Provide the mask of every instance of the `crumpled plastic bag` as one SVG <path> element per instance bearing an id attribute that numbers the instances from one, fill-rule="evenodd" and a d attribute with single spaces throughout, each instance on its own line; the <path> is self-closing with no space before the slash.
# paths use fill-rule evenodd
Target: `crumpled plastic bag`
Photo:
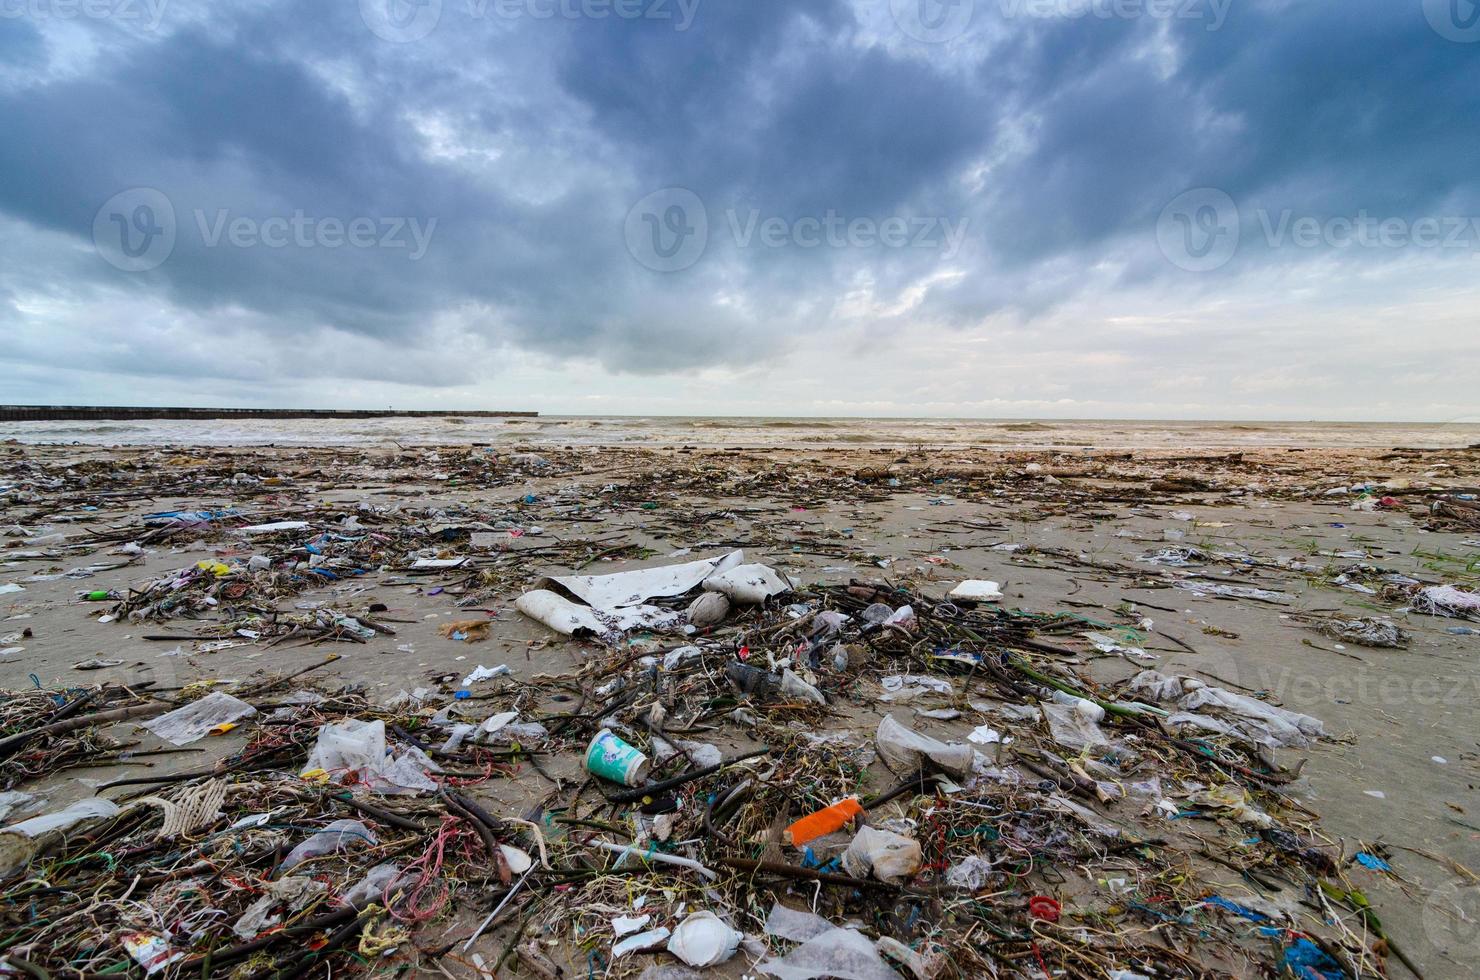
<path id="1" fill-rule="evenodd" d="M 1411 604 L 1413 609 L 1428 615 L 1454 617 L 1480 617 L 1480 592 L 1468 592 L 1451 585 L 1440 585 L 1423 588 L 1415 595 Z"/>
<path id="2" fill-rule="evenodd" d="M 1204 686 L 1191 691 L 1180 703 L 1183 708 L 1192 711 L 1205 707 L 1210 707 L 1242 717 L 1267 734 L 1267 738 L 1259 740 L 1274 747 L 1303 747 L 1309 744 L 1308 738 L 1325 736 L 1324 723 L 1314 717 L 1275 707 L 1253 698 L 1215 687 Z"/>
<path id="3" fill-rule="evenodd" d="M 674 738 L 671 742 L 655 735 L 651 741 L 653 757 L 656 762 L 662 763 L 675 756 L 682 754 L 697 768 L 706 768 L 723 763 L 723 754 L 719 748 L 711 744 Z"/>
<path id="4" fill-rule="evenodd" d="M 1215 810 L 1241 823 L 1264 829 L 1268 829 L 1274 826 L 1272 817 L 1255 806 L 1246 791 L 1236 784 L 1228 783 L 1191 796 L 1187 800 L 1194 805 Z"/>
<path id="5" fill-rule="evenodd" d="M 945 876 L 946 883 L 952 886 L 974 892 L 978 891 L 985 887 L 991 880 L 993 865 L 992 860 L 979 856 L 973 855 L 965 858 L 948 869 Z"/>
<path id="6" fill-rule="evenodd" d="M 1061 746 L 1079 752 L 1091 746 L 1110 744 L 1110 739 L 1098 724 L 1105 718 L 1105 710 L 1098 705 L 1085 699 L 1066 696 L 1064 701 L 1057 700 L 1040 704 L 1040 708 L 1049 725 L 1051 736 Z"/>
<path id="7" fill-rule="evenodd" d="M 787 695 L 823 705 L 827 703 L 824 695 L 815 687 L 807 682 L 789 668 L 783 670 L 779 689 Z"/>
<path id="8" fill-rule="evenodd" d="M 393 758 L 387 756 L 384 724 L 383 720 L 363 721 L 355 718 L 321 726 L 316 743 L 301 774 L 307 775 L 321 769 L 332 782 L 360 782 L 376 793 L 389 795 L 433 791 L 438 785 L 426 775 L 426 770 L 437 771 L 438 767 L 419 748 L 407 748 Z"/>
<path id="9" fill-rule="evenodd" d="M 906 702 L 933 695 L 951 695 L 954 690 L 950 682 L 941 678 L 924 675 L 903 674 L 883 677 L 880 682 L 886 693 L 878 699 L 884 702 Z"/>
<path id="10" fill-rule="evenodd" d="M 251 940 L 267 929 L 281 922 L 281 916 L 272 912 L 280 905 L 285 905 L 291 911 L 299 911 L 316 897 L 327 892 L 327 885 L 308 877 L 290 876 L 268 883 L 265 894 L 245 910 L 233 927 L 233 932 L 242 940 Z"/>
<path id="11" fill-rule="evenodd" d="M 1324 723 L 1315 717 L 1275 707 L 1251 697 L 1234 693 L 1191 677 L 1170 677 L 1155 671 L 1143 671 L 1130 680 L 1125 692 L 1143 696 L 1159 702 L 1172 701 L 1187 712 L 1195 712 L 1201 708 L 1209 708 L 1225 716 L 1233 716 L 1228 732 L 1247 741 L 1273 748 L 1307 746 L 1310 738 L 1325 736 Z M 1192 720 L 1176 714 L 1170 722 L 1187 722 Z M 1218 730 L 1219 726 L 1206 723 L 1208 730 Z"/>
<path id="12" fill-rule="evenodd" d="M 894 883 L 910 878 L 919 870 L 923 860 L 921 846 L 914 840 L 895 833 L 866 826 L 860 829 L 842 858 L 843 866 L 851 876 L 862 878 L 871 874 L 883 882 Z"/>
<path id="13" fill-rule="evenodd" d="M 219 690 L 209 694 L 191 703 L 143 723 L 142 727 L 160 738 L 177 746 L 190 744 L 204 737 L 217 726 L 230 723 L 257 713 L 253 706 Z"/>
<path id="14" fill-rule="evenodd" d="M 778 902 L 773 905 L 764 926 L 765 934 L 794 942 L 805 942 L 834 929 L 834 925 L 824 918 L 813 913 L 793 909 Z"/>
<path id="15" fill-rule="evenodd" d="M 957 743 L 948 744 L 916 732 L 898 722 L 890 715 L 886 715 L 879 724 L 876 735 L 876 747 L 879 754 L 888 765 L 897 770 L 909 770 L 919 768 L 924 760 L 928 759 L 947 772 L 962 779 L 970 772 L 974 758 L 974 750 L 969 746 Z"/>
<path id="16" fill-rule="evenodd" d="M 383 902 L 386 888 L 394 882 L 401 872 L 399 865 L 389 861 L 371 868 L 362 879 L 350 888 L 342 897 L 343 903 L 356 909 L 363 909 L 369 905 Z"/>
<path id="17" fill-rule="evenodd" d="M 331 823 L 294 847 L 284 859 L 279 872 L 285 873 L 305 860 L 346 849 L 356 843 L 379 844 L 378 840 L 373 831 L 359 820 L 341 819 Z"/>
<path id="18" fill-rule="evenodd" d="M 784 980 L 816 980 L 823 977 L 831 977 L 840 980 L 900 980 L 898 973 L 890 967 L 867 938 L 852 929 L 835 928 L 805 942 L 783 957 L 763 959 L 755 968 L 759 971 Z"/>

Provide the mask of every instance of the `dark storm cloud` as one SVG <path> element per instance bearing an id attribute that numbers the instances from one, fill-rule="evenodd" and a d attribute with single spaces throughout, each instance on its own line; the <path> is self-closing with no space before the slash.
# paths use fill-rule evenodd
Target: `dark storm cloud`
<path id="1" fill-rule="evenodd" d="M 893 30 L 886 2 L 702 2 L 683 31 L 672 20 L 494 16 L 482 5 L 449 1 L 427 37 L 397 44 L 375 36 L 351 4 L 176 4 L 154 31 L 0 18 L 0 213 L 13 233 L 69 242 L 44 271 L 34 263 L 0 265 L 5 329 L 26 329 L 14 297 L 113 292 L 158 306 L 164 319 L 247 318 L 253 335 L 284 350 L 320 350 L 302 337 L 324 329 L 426 351 L 447 319 L 474 336 L 560 357 L 588 354 L 615 369 L 654 372 L 761 358 L 798 332 L 827 330 L 842 316 L 889 319 L 901 302 L 915 320 L 965 326 L 1001 309 L 1032 317 L 1084 289 L 1108 285 L 1081 271 L 1117 254 L 1119 284 L 1187 283 L 1186 274 L 1157 257 L 1152 228 L 1162 207 L 1188 187 L 1219 186 L 1245 206 L 1407 216 L 1475 205 L 1478 46 L 1447 42 L 1428 26 L 1417 1 L 1234 2 L 1216 31 L 1204 20 L 1004 17 L 1008 0 L 978 0 L 969 33 L 950 44 L 923 44 Z M 846 219 L 942 219 L 966 227 L 961 252 L 872 246 L 772 247 L 736 239 L 748 217 L 795 222 L 832 213 Z M 144 272 L 121 272 L 87 251 L 99 205 L 129 187 L 159 188 L 175 208 L 177 240 L 168 260 Z M 710 228 L 704 256 L 676 273 L 654 273 L 631 253 L 623 222 L 635 202 L 665 186 L 691 189 L 703 203 Z M 422 223 L 426 249 L 234 246 L 214 237 L 232 217 L 259 223 L 302 213 L 308 218 Z M 432 377 L 409 355 L 402 364 L 344 369 L 431 386 L 467 378 L 466 369 Z M 1225 281 L 1278 258 L 1252 249 L 1204 284 Z M 169 358 L 118 358 L 118 371 L 168 370 Z M 209 374 L 209 357 L 192 351 L 177 371 Z M 219 367 L 222 377 L 251 372 L 251 360 Z M 130 326 L 147 343 L 152 323 Z"/>

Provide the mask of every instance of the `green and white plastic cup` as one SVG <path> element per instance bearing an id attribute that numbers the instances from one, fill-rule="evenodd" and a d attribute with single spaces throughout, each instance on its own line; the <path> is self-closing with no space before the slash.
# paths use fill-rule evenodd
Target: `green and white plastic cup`
<path id="1" fill-rule="evenodd" d="M 602 778 L 631 787 L 643 786 L 649 765 L 649 760 L 641 751 L 624 741 L 609 729 L 603 729 L 594 736 L 588 747 L 585 758 L 585 766 L 588 771 Z"/>

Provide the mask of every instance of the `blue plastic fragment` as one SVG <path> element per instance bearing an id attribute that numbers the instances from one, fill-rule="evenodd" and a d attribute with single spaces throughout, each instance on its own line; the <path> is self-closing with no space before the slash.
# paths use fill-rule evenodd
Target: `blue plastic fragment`
<path id="1" fill-rule="evenodd" d="M 1218 896 L 1214 895 L 1203 899 L 1201 904 L 1217 906 L 1256 923 L 1270 920 L 1269 916 Z"/>
<path id="2" fill-rule="evenodd" d="M 1385 860 L 1365 852 L 1358 852 L 1355 857 L 1358 863 L 1369 870 L 1391 872 L 1392 868 Z"/>
<path id="3" fill-rule="evenodd" d="M 1348 980 L 1348 975 L 1334 959 L 1309 940 L 1301 938 L 1285 950 L 1283 965 L 1299 980 Z"/>

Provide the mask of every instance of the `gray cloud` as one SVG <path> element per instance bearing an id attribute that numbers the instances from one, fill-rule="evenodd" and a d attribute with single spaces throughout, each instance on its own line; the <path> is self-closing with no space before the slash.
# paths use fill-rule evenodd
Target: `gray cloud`
<path id="1" fill-rule="evenodd" d="M 1274 248 L 1259 240 L 1257 213 L 1415 218 L 1476 213 L 1477 50 L 1432 31 L 1416 2 L 1235 2 L 1217 31 L 1201 20 L 1004 17 L 1009 4 L 979 0 L 966 35 L 928 45 L 893 30 L 884 1 L 701 3 L 685 31 L 672 20 L 475 15 L 481 5 L 449 1 L 426 38 L 394 44 L 368 30 L 355 4 L 171 3 L 156 31 L 106 21 L 0 20 L 0 328 L 14 340 L 0 356 L 21 377 L 84 371 L 127 378 L 215 378 L 270 393 L 282 377 L 400 385 L 410 392 L 473 386 L 500 373 L 512 350 L 564 369 L 572 389 L 585 377 L 662 376 L 780 362 L 822 337 L 864 336 L 863 349 L 887 349 L 905 334 L 934 329 L 942 340 L 987 330 L 1031 348 L 1068 308 L 1091 310 L 1104 323 L 1263 296 L 1292 269 L 1306 270 L 1289 302 L 1312 324 L 1332 322 L 1371 268 L 1421 262 L 1429 289 L 1458 297 L 1470 286 L 1473 256 L 1455 250 Z M 1227 266 L 1199 275 L 1182 271 L 1157 250 L 1156 219 L 1180 192 L 1220 187 L 1238 203 L 1245 239 Z M 175 245 L 165 261 L 141 273 L 117 270 L 93 249 L 94 219 L 105 200 L 133 187 L 158 188 L 175 210 Z M 654 272 L 630 237 L 629 208 L 661 187 L 686 187 L 702 201 L 709 232 L 702 255 L 676 272 Z M 1085 322 L 1083 339 L 1111 357 L 1102 380 L 1107 396 L 1157 350 L 1197 361 L 1216 348 L 1242 358 L 1236 332 L 1219 338 L 1188 324 L 1137 353 L 1144 340 Z M 803 244 L 807 220 L 962 228 L 959 250 L 866 242 Z M 429 230 L 420 258 L 408 247 L 330 245 L 334 230 L 358 218 L 373 223 L 378 243 L 396 222 Z M 1339 378 L 1371 378 L 1375 340 L 1346 341 Z M 263 245 L 272 221 L 299 217 L 311 226 L 308 244 Z M 989 382 L 977 375 L 940 381 L 964 405 Z M 779 245 L 736 232 L 750 220 L 781 223 Z M 1387 277 L 1387 307 L 1423 301 Z M 233 218 L 249 226 L 246 246 L 223 232 Z"/>

